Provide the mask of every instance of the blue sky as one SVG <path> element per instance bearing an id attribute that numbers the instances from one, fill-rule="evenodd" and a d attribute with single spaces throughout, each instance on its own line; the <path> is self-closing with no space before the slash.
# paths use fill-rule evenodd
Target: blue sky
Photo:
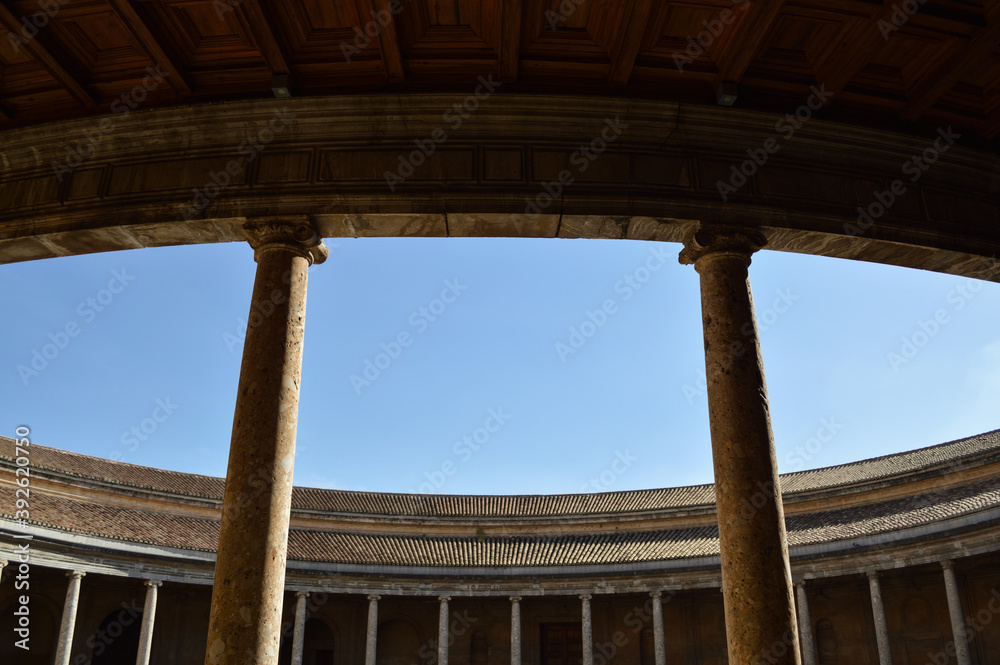
<path id="1" fill-rule="evenodd" d="M 331 239 L 328 263 L 311 268 L 295 477 L 297 485 L 400 492 L 479 493 L 566 493 L 711 483 L 712 474 L 697 273 L 677 263 L 678 244 L 623 241 L 447 238 L 443 239 Z M 4 265 L 5 342 L 2 349 L 2 435 L 26 423 L 37 443 L 144 465 L 224 476 L 245 326 L 255 269 L 250 247 L 237 243 L 137 250 Z M 781 472 L 827 466 L 939 443 L 1000 427 L 1000 285 L 934 273 L 819 257 L 761 251 L 750 266 Z"/>

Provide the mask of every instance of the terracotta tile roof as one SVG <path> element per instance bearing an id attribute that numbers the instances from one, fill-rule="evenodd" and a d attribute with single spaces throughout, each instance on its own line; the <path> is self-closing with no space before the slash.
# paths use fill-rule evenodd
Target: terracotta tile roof
<path id="1" fill-rule="evenodd" d="M 378 565 L 450 567 L 549 566 L 628 563 L 718 555 L 718 532 L 714 526 L 669 529 L 600 531 L 569 535 L 533 534 L 446 536 L 366 533 L 293 529 L 289 537 L 289 559 L 305 561 Z M 993 478 L 948 489 L 861 506 L 790 516 L 786 521 L 790 546 L 838 541 L 916 527 L 1000 507 L 1000 483 Z M 216 521 L 129 508 L 116 507 L 42 493 L 32 494 L 32 523 L 62 531 L 190 550 L 213 551 L 219 535 Z M 0 484 L 0 514 L 11 520 L 15 487 Z"/>
<path id="2" fill-rule="evenodd" d="M 320 511 L 328 514 L 435 517 L 508 517 L 577 516 L 669 510 L 673 508 L 714 506 L 714 490 L 712 484 L 684 487 L 569 495 L 456 495 L 404 494 L 305 488 L 294 488 L 293 508 L 298 511 Z M 796 493 L 848 487 L 862 483 L 900 478 L 917 471 L 944 473 L 965 461 L 992 455 L 1000 451 L 1000 429 L 975 436 L 917 450 L 836 466 L 781 475 L 781 485 L 787 501 L 794 500 Z M 225 481 L 221 478 L 144 467 L 32 444 L 32 468 L 83 479 L 93 480 L 124 488 L 132 488 L 220 501 Z M 12 460 L 14 440 L 0 436 L 0 467 Z"/>

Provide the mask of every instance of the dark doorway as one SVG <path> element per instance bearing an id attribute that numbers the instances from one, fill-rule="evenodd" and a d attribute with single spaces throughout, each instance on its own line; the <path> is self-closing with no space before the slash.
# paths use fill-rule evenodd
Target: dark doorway
<path id="1" fill-rule="evenodd" d="M 582 626 L 578 623 L 541 623 L 540 653 L 541 657 L 540 665 L 579 665 L 582 659 Z"/>
<path id="2" fill-rule="evenodd" d="M 92 665 L 135 665 L 138 651 L 142 619 L 142 614 L 126 609 L 118 609 L 107 615 L 101 623 L 93 637 Z M 87 642 L 91 644 L 89 636 Z"/>

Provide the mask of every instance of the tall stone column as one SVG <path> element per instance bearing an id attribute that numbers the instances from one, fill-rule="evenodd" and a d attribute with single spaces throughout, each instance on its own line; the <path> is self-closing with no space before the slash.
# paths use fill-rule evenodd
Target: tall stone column
<path id="1" fill-rule="evenodd" d="M 294 622 L 291 661 L 293 665 L 301 665 L 303 658 L 304 635 L 306 616 L 306 604 L 309 593 L 304 591 L 298 591 L 296 594 L 296 608 Z"/>
<path id="2" fill-rule="evenodd" d="M 869 571 L 867 575 L 869 582 L 876 638 L 880 665 L 892 665 L 891 655 L 886 618 L 880 587 L 879 577 L 877 571 Z"/>
<path id="3" fill-rule="evenodd" d="M 666 665 L 664 625 L 662 611 L 662 591 L 654 591 L 649 593 L 652 598 L 652 613 L 654 644 L 654 661 L 655 665 Z"/>
<path id="4" fill-rule="evenodd" d="M 236 403 L 215 568 L 205 665 L 275 665 L 278 657 L 290 511 L 298 400 L 301 372 L 308 266 L 324 261 L 329 253 L 305 218 L 259 218 L 243 226 L 257 264 Z"/>
<path id="5" fill-rule="evenodd" d="M 707 387 L 721 556 L 728 657 L 730 663 L 753 663 L 759 660 L 778 665 L 800 664 L 790 569 L 782 503 L 759 338 L 748 274 L 752 254 L 767 242 L 758 231 L 702 228 L 688 236 L 680 256 L 681 264 L 693 264 L 700 277 Z"/>
<path id="6" fill-rule="evenodd" d="M 971 665 L 970 651 L 957 580 L 954 570 L 954 563 L 950 560 L 940 562 L 943 569 L 946 592 L 956 654 L 957 665 Z"/>
<path id="7" fill-rule="evenodd" d="M 521 665 L 521 628 L 520 605 L 521 597 L 517 596 L 510 597 L 511 605 L 511 665 Z"/>
<path id="8" fill-rule="evenodd" d="M 147 588 L 143 614 L 136 663 L 138 665 L 148 665 L 151 653 L 151 647 L 157 602 L 158 588 L 163 582 L 156 580 L 145 580 L 144 584 Z"/>
<path id="9" fill-rule="evenodd" d="M 449 614 L 448 603 L 451 596 L 439 596 L 439 604 L 438 651 L 438 665 L 447 665 L 448 661 L 449 639 Z"/>
<path id="10" fill-rule="evenodd" d="M 368 595 L 369 602 L 367 626 L 365 661 L 365 665 L 375 665 L 376 661 L 377 630 L 378 620 L 378 605 L 379 595 Z"/>
<path id="11" fill-rule="evenodd" d="M 81 571 L 70 571 L 66 573 L 69 578 L 69 582 L 67 590 L 61 622 L 54 665 L 68 665 L 70 661 L 81 584 L 81 580 L 85 573 Z"/>
<path id="12" fill-rule="evenodd" d="M 816 665 L 816 660 L 811 620 L 804 580 L 801 580 L 795 584 L 797 593 L 798 617 L 798 623 L 803 665 Z"/>
<path id="13" fill-rule="evenodd" d="M 588 593 L 580 596 L 582 603 L 582 665 L 593 665 L 593 651 L 592 622 L 590 602 L 592 596 Z"/>
<path id="14" fill-rule="evenodd" d="M 4 559 L 0 559 L 0 582 L 2 582 L 3 572 L 8 562 L 8 561 Z"/>

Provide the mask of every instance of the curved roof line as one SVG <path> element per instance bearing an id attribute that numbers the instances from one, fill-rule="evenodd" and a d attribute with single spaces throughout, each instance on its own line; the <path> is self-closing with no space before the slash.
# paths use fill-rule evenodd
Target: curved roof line
<path id="1" fill-rule="evenodd" d="M 572 515 L 624 514 L 701 507 L 714 508 L 714 485 L 703 485 L 581 494 L 527 495 L 446 495 L 375 492 L 295 487 L 293 497 L 293 511 L 339 515 L 430 517 L 537 517 Z M 849 493 L 912 481 L 915 475 L 930 477 L 948 474 L 965 466 L 980 463 L 1000 450 L 1000 430 L 993 431 L 924 448 L 818 469 L 782 474 L 780 478 L 785 503 L 810 499 L 826 493 Z M 221 503 L 224 484 L 223 478 L 153 468 L 105 459 L 31 443 L 33 471 L 70 480 L 80 479 L 99 484 L 113 492 L 136 490 L 170 495 L 179 499 L 200 499 Z M 12 464 L 15 440 L 0 436 L 0 459 Z"/>

